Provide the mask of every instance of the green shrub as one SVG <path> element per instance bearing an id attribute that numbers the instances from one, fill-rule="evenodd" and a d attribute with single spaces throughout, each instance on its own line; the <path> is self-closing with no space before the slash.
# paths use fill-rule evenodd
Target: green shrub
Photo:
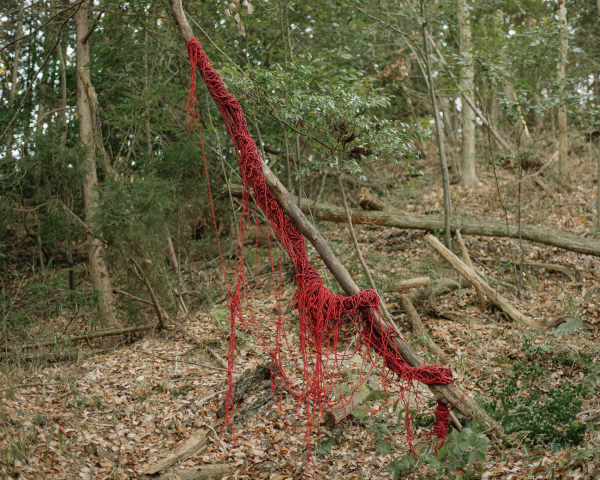
<path id="1" fill-rule="evenodd" d="M 544 444 L 557 449 L 567 445 L 578 445 L 583 441 L 586 425 L 578 423 L 576 417 L 580 410 L 588 390 L 586 385 L 573 386 L 566 380 L 562 380 L 558 386 L 549 387 L 544 380 L 548 376 L 548 372 L 541 368 L 537 360 L 531 366 L 520 363 L 514 363 L 511 375 L 499 385 L 491 387 L 490 396 L 492 400 L 485 405 L 492 417 L 501 423 L 507 435 L 517 433 L 530 444 Z"/>
<path id="2" fill-rule="evenodd" d="M 436 471 L 435 479 L 446 476 L 452 479 L 456 478 L 454 472 L 458 469 L 464 471 L 463 478 L 471 478 L 480 477 L 483 470 L 489 444 L 489 439 L 478 431 L 476 423 L 474 423 L 472 428 L 464 428 L 462 432 L 453 430 L 443 446 L 442 445 L 437 456 L 429 454 L 400 457 L 391 462 L 388 468 L 394 480 L 415 470 L 419 463 L 427 464 Z"/>

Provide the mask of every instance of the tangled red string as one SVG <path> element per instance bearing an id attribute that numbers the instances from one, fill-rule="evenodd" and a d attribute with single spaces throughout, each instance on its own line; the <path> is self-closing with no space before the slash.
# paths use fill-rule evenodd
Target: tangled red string
<path id="1" fill-rule="evenodd" d="M 237 266 L 234 280 L 228 284 L 228 300 L 231 313 L 225 424 L 230 426 L 232 409 L 235 342 L 235 328 L 243 327 L 256 335 L 263 347 L 272 357 L 272 394 L 279 399 L 279 404 L 283 411 L 282 395 L 291 394 L 296 401 L 296 416 L 303 426 L 310 456 L 311 436 L 316 414 L 324 412 L 324 408 L 333 406 L 332 393 L 337 392 L 345 404 L 350 404 L 353 392 L 343 395 L 340 388 L 345 361 L 362 354 L 362 365 L 358 385 L 362 384 L 376 361 L 371 355 L 372 350 L 383 358 L 382 383 L 386 394 L 383 404 L 388 406 L 387 386 L 393 379 L 388 377 L 389 370 L 405 381 L 401 397 L 405 405 L 408 440 L 411 445 L 409 404 L 403 393 L 410 391 L 417 392 L 413 382 L 428 384 L 453 384 L 451 369 L 438 365 L 426 365 L 416 368 L 410 367 L 398 352 L 394 342 L 397 332 L 384 322 L 379 311 L 379 298 L 376 292 L 369 289 L 348 297 L 331 293 L 307 258 L 303 236 L 284 212 L 272 194 L 265 180 L 260 153 L 248 130 L 247 123 L 239 102 L 228 92 L 220 76 L 212 66 L 198 39 L 192 38 L 187 42 L 190 63 L 187 111 L 191 117 L 187 130 L 193 130 L 198 113 L 195 85 L 197 67 L 220 111 L 235 148 L 243 184 L 242 207 L 238 228 Z M 258 228 L 257 213 L 250 208 L 251 195 L 266 217 L 268 225 L 264 229 L 268 239 L 271 229 L 294 265 L 297 288 L 291 302 L 281 305 L 281 259 L 276 270 L 271 250 L 272 283 L 277 305 L 273 313 L 278 317 L 274 323 L 267 321 L 268 315 L 258 318 L 247 299 L 250 294 L 245 276 L 243 239 L 251 220 L 255 220 Z M 284 328 L 284 315 L 291 310 L 298 315 L 300 356 L 294 354 L 290 345 L 291 333 Z M 448 405 L 438 402 L 436 420 L 432 435 L 438 436 L 438 446 L 445 438 L 449 415 Z M 284 365 L 284 353 L 289 353 L 301 381 L 296 381 L 288 370 L 291 364 Z M 275 328 L 275 341 L 263 335 L 264 330 Z M 354 347 L 347 340 L 357 333 Z"/>

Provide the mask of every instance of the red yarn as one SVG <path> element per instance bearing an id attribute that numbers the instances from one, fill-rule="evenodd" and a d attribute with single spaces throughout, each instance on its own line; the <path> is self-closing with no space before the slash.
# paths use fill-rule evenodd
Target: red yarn
<path id="1" fill-rule="evenodd" d="M 188 128 L 193 130 L 196 123 L 198 105 L 195 92 L 196 68 L 200 70 L 201 75 L 221 113 L 230 136 L 234 144 L 243 184 L 242 209 L 240 217 L 236 272 L 232 283 L 228 285 L 228 300 L 231 313 L 225 424 L 230 425 L 232 411 L 235 328 L 242 327 L 254 333 L 264 348 L 272 357 L 272 394 L 278 396 L 281 408 L 283 395 L 289 393 L 295 398 L 297 419 L 305 423 L 304 431 L 310 457 L 311 436 L 316 414 L 333 405 L 332 394 L 337 391 L 344 402 L 351 403 L 351 394 L 344 396 L 340 390 L 343 362 L 358 354 L 363 356 L 363 367 L 368 359 L 372 364 L 376 361 L 370 356 L 373 350 L 383 358 L 382 380 L 386 395 L 383 405 L 387 404 L 388 371 L 392 371 L 405 382 L 402 398 L 407 412 L 407 427 L 409 444 L 412 438 L 407 400 L 403 393 L 417 390 L 414 381 L 429 384 L 453 384 L 451 369 L 438 365 L 426 365 L 416 368 L 410 367 L 393 346 L 397 332 L 383 321 L 379 309 L 379 297 L 375 291 L 368 289 L 348 297 L 331 293 L 325 288 L 319 275 L 308 261 L 303 237 L 295 225 L 288 219 L 268 187 L 263 173 L 260 152 L 251 137 L 240 104 L 227 90 L 220 76 L 212 66 L 198 39 L 192 37 L 188 42 L 188 52 L 191 63 L 187 111 L 191 117 Z M 275 269 L 271 252 L 272 280 L 277 306 L 273 312 L 277 317 L 275 324 L 266 322 L 268 315 L 257 319 L 248 300 L 249 293 L 243 265 L 243 239 L 250 220 L 256 220 L 256 212 L 250 209 L 250 188 L 254 199 L 266 216 L 268 224 L 265 233 L 272 229 L 294 265 L 297 289 L 289 303 L 281 305 L 281 268 Z M 290 347 L 290 332 L 284 328 L 284 314 L 291 309 L 297 314 L 300 328 L 299 339 L 300 359 L 294 356 Z M 438 437 L 438 445 L 444 441 L 449 417 L 448 407 L 443 403 L 438 403 L 435 426 L 432 434 Z M 283 363 L 283 353 L 289 353 L 301 376 L 301 382 L 294 381 Z M 340 352 L 340 339 L 348 339 L 357 332 L 356 344 L 351 350 L 348 345 Z M 276 342 L 264 338 L 261 331 L 276 328 Z M 362 383 L 367 373 L 362 368 L 358 384 Z"/>

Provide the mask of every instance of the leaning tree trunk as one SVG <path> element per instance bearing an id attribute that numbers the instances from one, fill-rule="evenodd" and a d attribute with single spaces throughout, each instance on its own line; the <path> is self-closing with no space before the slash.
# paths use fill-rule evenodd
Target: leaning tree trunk
<path id="1" fill-rule="evenodd" d="M 472 53 L 471 30 L 471 23 L 467 0 L 458 0 L 458 12 L 460 44 L 460 52 L 463 59 L 466 64 L 461 67 L 460 74 L 460 83 L 462 102 L 462 108 L 461 112 L 462 122 L 462 129 L 461 184 L 468 187 L 475 185 L 477 182 L 477 177 L 475 169 L 475 112 L 468 105 L 467 96 L 474 103 L 473 87 L 474 81 L 474 69 Z"/>
<path id="2" fill-rule="evenodd" d="M 428 38 L 424 14 L 424 5 L 423 0 L 421 0 L 421 11 L 423 19 L 422 27 L 425 59 L 429 88 L 430 97 L 432 104 L 436 128 L 436 138 L 439 152 L 443 186 L 444 204 L 445 234 L 446 244 L 448 248 L 452 247 L 450 227 L 451 213 L 451 202 L 449 176 L 445 154 L 444 137 L 438 109 L 437 105 L 430 60 L 429 55 Z"/>
<path id="3" fill-rule="evenodd" d="M 84 201 L 86 212 L 86 222 L 89 228 L 93 226 L 93 218 L 98 202 L 98 194 L 97 189 L 98 185 L 95 156 L 93 123 L 89 100 L 84 82 L 81 75 L 77 75 L 77 101 L 80 139 L 86 150 L 84 158 L 88 170 L 83 182 Z M 97 238 L 88 233 L 89 258 L 94 288 L 99 292 L 99 310 L 101 321 L 104 327 L 118 327 L 122 326 L 115 314 L 114 301 L 108 267 L 102 255 L 103 243 Z M 83 2 L 75 17 L 76 23 L 76 50 L 78 70 L 86 66 L 89 62 L 90 43 L 88 38 L 84 44 L 83 40 L 88 36 L 87 16 L 87 4 Z"/>
<path id="4" fill-rule="evenodd" d="M 558 63 L 558 69 L 557 78 L 561 93 L 564 89 L 564 83 L 566 79 L 566 67 L 568 48 L 568 29 L 565 4 L 565 0 L 557 0 L 558 7 L 559 21 L 561 24 L 560 38 L 561 44 L 560 52 L 561 50 L 560 60 Z M 568 146 L 567 123 L 567 109 L 565 104 L 561 102 L 558 111 L 559 147 L 559 174 L 560 178 L 566 177 L 568 170 Z"/>
<path id="5" fill-rule="evenodd" d="M 459 229 L 463 235 L 477 235 L 482 236 L 520 238 L 533 242 L 557 247 L 576 252 L 600 257 L 600 242 L 592 237 L 584 237 L 575 234 L 541 226 L 512 223 L 507 224 L 503 221 L 486 221 L 453 217 L 451 221 L 450 230 L 454 232 Z M 402 212 L 351 210 L 353 224 L 372 225 L 402 229 L 414 229 L 428 231 L 438 231 L 445 228 L 444 219 L 431 215 L 421 215 Z M 312 201 L 304 201 L 302 207 L 302 211 L 318 219 L 339 223 L 347 222 L 344 208 L 330 203 L 319 203 Z M 239 185 L 229 184 L 228 188 L 233 196 L 241 197 L 243 188 Z"/>
<path id="6" fill-rule="evenodd" d="M 65 149 L 68 131 L 68 126 L 66 110 L 67 106 L 67 90 L 66 67 L 61 42 L 57 46 L 57 55 L 60 63 L 61 85 L 61 110 L 59 114 L 59 120 L 61 123 L 61 135 L 60 144 L 62 149 Z M 72 252 L 72 246 L 70 230 L 71 219 L 69 213 L 65 211 L 64 213 L 65 227 L 65 236 L 66 254 L 69 271 L 69 287 L 72 291 L 76 289 L 76 285 L 74 271 L 74 264 Z M 63 204 L 69 205 L 70 193 L 68 187 L 65 187 L 63 194 Z"/>

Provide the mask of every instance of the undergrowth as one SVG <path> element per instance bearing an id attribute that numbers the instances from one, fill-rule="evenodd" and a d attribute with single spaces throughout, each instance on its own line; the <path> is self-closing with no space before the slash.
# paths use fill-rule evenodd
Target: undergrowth
<path id="1" fill-rule="evenodd" d="M 483 402 L 490 415 L 503 426 L 507 435 L 517 434 L 517 438 L 522 440 L 530 446 L 539 445 L 555 450 L 569 446 L 577 446 L 583 442 L 587 425 L 578 421 L 577 417 L 586 398 L 597 386 L 600 368 L 589 355 L 574 354 L 566 350 L 557 351 L 550 345 L 534 345 L 526 338 L 521 349 L 525 357 L 525 361 L 512 363 L 509 374 L 502 377 L 500 381 L 494 380 L 488 392 L 489 400 Z M 587 373 L 581 379 L 580 373 Z"/>

